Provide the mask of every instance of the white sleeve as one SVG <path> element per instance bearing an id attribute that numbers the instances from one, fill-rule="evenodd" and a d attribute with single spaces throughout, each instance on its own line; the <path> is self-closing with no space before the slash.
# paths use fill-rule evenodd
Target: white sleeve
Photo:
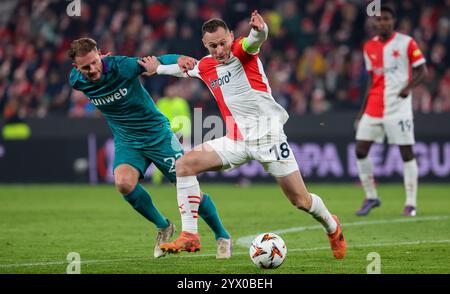
<path id="1" fill-rule="evenodd" d="M 243 49 L 248 53 L 253 54 L 259 52 L 259 49 L 264 41 L 267 39 L 268 35 L 268 28 L 267 24 L 264 23 L 264 29 L 261 31 L 257 31 L 253 29 L 252 28 L 248 36 L 244 40 Z"/>
<path id="2" fill-rule="evenodd" d="M 178 65 L 179 64 L 163 65 L 159 65 L 157 69 L 157 74 L 160 75 L 171 75 L 177 77 L 199 77 L 198 70 L 198 62 L 194 69 L 187 72 L 183 72 Z"/>

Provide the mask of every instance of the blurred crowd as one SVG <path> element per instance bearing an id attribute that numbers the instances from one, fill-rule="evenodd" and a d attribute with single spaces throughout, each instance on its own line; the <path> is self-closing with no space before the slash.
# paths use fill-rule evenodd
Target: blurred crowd
<path id="1" fill-rule="evenodd" d="M 107 0 L 97 1 L 81 0 L 81 16 L 68 16 L 65 10 L 70 1 L 56 0 L 1 0 L 0 8 L 0 113 L 6 120 L 63 115 L 74 117 L 97 116 L 97 112 L 82 93 L 70 89 L 67 79 L 73 63 L 65 54 L 72 40 L 88 36 L 97 40 L 101 52 L 111 52 L 115 55 L 137 56 L 158 55 L 168 53 L 178 53 L 200 58 L 207 54 L 201 43 L 201 27 L 204 21 L 214 17 L 223 18 L 234 31 L 236 37 L 246 35 L 249 31 L 248 20 L 252 10 L 257 9 L 269 25 L 269 36 L 260 53 L 275 99 L 292 114 L 321 113 L 332 111 L 354 111 L 360 108 L 363 98 L 367 76 L 364 66 L 362 51 L 363 42 L 374 36 L 373 21 L 365 14 L 367 1 L 335 0 L 296 0 L 280 1 L 226 0 L 147 0 L 125 1 Z M 415 88 L 413 101 L 415 112 L 450 112 L 450 0 L 414 0 L 386 1 L 382 4 L 390 3 L 395 7 L 398 15 L 397 30 L 414 37 L 428 60 L 429 75 L 425 83 Z M 206 111 L 217 112 L 217 107 L 206 87 L 197 81 L 158 76 L 144 79 L 144 85 L 155 99 L 166 96 L 168 91 L 188 100 L 191 107 L 201 107 Z"/>

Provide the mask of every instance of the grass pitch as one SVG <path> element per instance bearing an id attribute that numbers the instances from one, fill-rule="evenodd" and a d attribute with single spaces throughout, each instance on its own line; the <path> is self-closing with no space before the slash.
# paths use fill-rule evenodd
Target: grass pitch
<path id="1" fill-rule="evenodd" d="M 348 246 L 347 255 L 344 260 L 334 260 L 325 233 L 309 215 L 292 207 L 275 184 L 253 185 L 247 188 L 230 185 L 205 185 L 201 187 L 211 195 L 227 228 L 232 235 L 234 243 L 234 256 L 229 260 L 215 260 L 215 243 L 212 233 L 203 221 L 199 221 L 203 248 L 200 253 L 173 255 L 158 259 L 152 259 L 156 229 L 129 206 L 112 186 L 40 185 L 14 185 L 0 186 L 0 273 L 65 273 L 68 265 L 67 256 L 70 252 L 78 252 L 81 257 L 81 273 L 251 273 L 357 273 L 364 274 L 370 262 L 367 257 L 370 252 L 376 252 L 381 256 L 381 273 L 450 273 L 450 185 L 420 184 L 419 189 L 419 208 L 417 217 L 407 218 L 400 216 L 404 202 L 404 190 L 402 185 L 379 185 L 379 193 L 383 202 L 381 207 L 376 209 L 367 217 L 356 217 L 355 212 L 362 202 L 362 189 L 356 185 L 324 184 L 309 185 L 309 190 L 320 195 L 331 212 L 338 215 L 342 223 Z M 285 240 L 288 250 L 287 258 L 280 268 L 273 270 L 263 270 L 255 267 L 248 256 L 248 244 L 252 237 L 263 232 L 275 232 Z M 178 234 L 181 227 L 176 201 L 175 188 L 171 186 L 154 187 L 146 185 L 159 209 L 178 226 Z"/>

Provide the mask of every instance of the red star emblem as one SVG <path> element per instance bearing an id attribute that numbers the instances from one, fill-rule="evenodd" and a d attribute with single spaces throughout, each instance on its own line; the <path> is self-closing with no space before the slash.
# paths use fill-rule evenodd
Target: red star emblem
<path id="1" fill-rule="evenodd" d="M 399 50 L 393 50 L 392 55 L 395 59 L 396 58 L 400 56 L 400 54 Z"/>

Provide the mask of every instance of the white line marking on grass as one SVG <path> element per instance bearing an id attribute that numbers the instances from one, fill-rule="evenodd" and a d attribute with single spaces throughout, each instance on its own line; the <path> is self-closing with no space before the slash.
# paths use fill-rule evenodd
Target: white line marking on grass
<path id="1" fill-rule="evenodd" d="M 419 245 L 423 244 L 442 243 L 450 243 L 450 239 L 446 239 L 442 240 L 418 240 L 414 241 L 396 242 L 373 243 L 361 244 L 357 244 L 347 245 L 347 248 L 356 248 L 379 247 L 389 247 L 409 245 Z M 288 252 L 300 252 L 313 251 L 330 250 L 330 246 L 321 246 L 323 247 L 301 248 L 288 249 Z M 192 255 L 178 256 L 181 258 L 188 258 L 203 257 L 216 256 L 213 254 L 201 254 L 197 255 Z M 238 255 L 246 255 L 250 253 L 246 252 L 233 252 L 233 256 Z"/>
<path id="2" fill-rule="evenodd" d="M 430 216 L 426 217 L 414 217 L 409 218 L 405 217 L 396 219 L 390 219 L 366 221 L 361 221 L 349 223 L 343 223 L 342 227 L 360 226 L 369 225 L 383 224 L 402 223 L 406 223 L 424 221 L 437 221 L 449 219 L 450 216 Z M 323 229 L 323 225 L 312 225 L 310 226 L 303 226 L 271 231 L 276 234 L 285 234 L 295 232 L 299 232 L 308 230 L 312 230 Z M 248 247 L 256 236 L 260 234 L 257 234 L 244 236 L 237 239 L 236 244 L 243 247 Z"/>
<path id="3" fill-rule="evenodd" d="M 8 264 L 0 264 L 0 268 L 19 267 L 30 267 L 39 266 L 60 265 L 66 265 L 69 263 L 66 261 L 51 261 L 49 262 L 34 262 L 30 263 Z M 150 260 L 150 257 L 136 257 L 134 258 L 122 258 L 116 259 L 94 260 L 87 260 L 85 261 L 81 260 L 81 264 L 102 263 L 110 263 L 120 261 L 131 261 L 146 260 Z"/>
<path id="4" fill-rule="evenodd" d="M 444 240 L 421 240 L 401 242 L 372 243 L 364 244 L 358 244 L 348 245 L 347 249 L 348 248 L 356 248 L 379 247 L 390 247 L 410 245 L 416 245 L 438 243 L 450 243 L 449 238 Z M 57 265 L 67 265 L 67 261 L 54 261 L 52 262 L 42 262 L 28 263 L 6 264 L 0 264 L 0 268 L 28 267 L 46 266 Z M 135 257 L 133 258 L 121 258 L 115 259 L 95 260 L 91 260 L 81 261 L 81 264 L 110 263 L 116 262 L 131 261 L 136 261 L 145 260 L 150 261 L 155 260 L 149 257 Z M 324 247 L 303 248 L 299 248 L 289 249 L 289 252 L 300 252 L 313 251 L 330 250 L 330 246 L 322 246 Z M 214 257 L 216 254 L 200 254 L 198 253 L 194 255 L 186 255 L 174 256 L 177 258 L 193 258 Z M 244 252 L 234 252 L 232 256 L 246 255 L 250 253 Z"/>

